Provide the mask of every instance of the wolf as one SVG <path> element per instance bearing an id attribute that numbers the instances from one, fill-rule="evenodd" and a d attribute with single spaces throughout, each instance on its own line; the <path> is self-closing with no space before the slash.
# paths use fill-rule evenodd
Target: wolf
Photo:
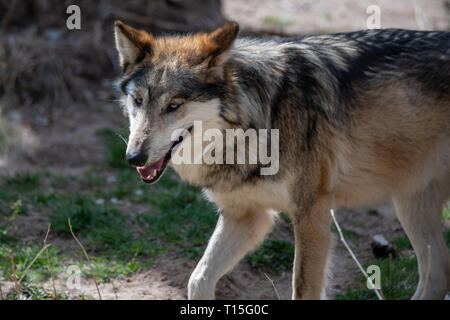
<path id="1" fill-rule="evenodd" d="M 361 31 L 323 35 L 307 35 L 289 38 L 265 39 L 238 37 L 239 25 L 231 21 L 211 32 L 168 36 L 156 36 L 115 21 L 115 40 L 122 72 L 119 82 L 121 105 L 131 124 L 125 160 L 135 166 L 143 181 L 151 184 L 159 180 L 169 164 L 185 181 L 203 188 L 205 195 L 218 206 L 219 214 L 218 222 L 204 254 L 190 277 L 187 288 L 189 299 L 214 299 L 216 282 L 262 241 L 272 226 L 277 212 L 286 212 L 291 218 L 295 239 L 295 257 L 293 265 L 292 299 L 324 299 L 329 252 L 332 242 L 330 209 L 369 205 L 392 198 L 397 216 L 411 242 L 418 260 L 419 282 L 412 299 L 443 299 L 450 287 L 450 256 L 441 232 L 442 209 L 450 195 L 450 33 L 437 31 L 413 31 L 393 29 Z M 279 170 L 273 175 L 260 175 L 261 163 L 251 164 L 173 164 L 172 153 L 195 136 L 192 124 L 200 120 L 205 128 L 228 129 L 279 129 Z M 172 133 L 180 128 L 182 133 L 173 139 Z"/>

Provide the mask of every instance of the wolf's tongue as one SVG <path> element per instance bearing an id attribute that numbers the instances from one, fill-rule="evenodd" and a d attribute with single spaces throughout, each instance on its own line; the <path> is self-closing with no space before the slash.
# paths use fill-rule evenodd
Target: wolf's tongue
<path id="1" fill-rule="evenodd" d="M 148 166 L 138 167 L 137 170 L 141 176 L 144 180 L 151 180 L 153 177 L 155 169 L 157 171 L 161 170 L 162 167 L 164 162 L 165 156 L 164 156 L 158 161 Z"/>

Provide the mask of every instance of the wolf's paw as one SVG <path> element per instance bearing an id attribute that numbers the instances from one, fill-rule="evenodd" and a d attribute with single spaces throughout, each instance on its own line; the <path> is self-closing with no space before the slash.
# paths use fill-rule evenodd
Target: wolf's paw
<path id="1" fill-rule="evenodd" d="M 215 289 L 215 285 L 213 281 L 209 280 L 206 276 L 198 276 L 193 273 L 189 279 L 188 288 L 188 300 L 212 300 L 215 298 L 214 293 Z"/>

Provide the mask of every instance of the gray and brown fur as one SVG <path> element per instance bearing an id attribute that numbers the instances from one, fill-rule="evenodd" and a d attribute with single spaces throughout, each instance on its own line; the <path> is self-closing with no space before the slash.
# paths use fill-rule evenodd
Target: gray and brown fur
<path id="1" fill-rule="evenodd" d="M 188 286 L 188 297 L 195 299 L 212 299 L 217 280 L 234 267 L 245 254 L 261 243 L 272 225 L 275 211 L 286 211 L 292 219 L 295 237 L 295 254 L 292 298 L 319 299 L 325 285 L 327 258 L 332 242 L 330 208 L 352 207 L 372 204 L 392 198 L 400 221 L 412 244 L 418 259 L 420 278 L 414 299 L 442 299 L 450 288 L 450 257 L 441 232 L 441 210 L 450 195 L 450 33 L 400 30 L 373 30 L 272 40 L 237 38 L 238 26 L 234 23 L 227 24 L 211 33 L 157 38 L 116 21 L 116 41 L 123 70 L 121 100 L 132 123 L 128 151 L 141 150 L 147 157 L 146 163 L 152 163 L 169 151 L 171 131 L 175 128 L 190 126 L 194 120 L 202 120 L 207 127 L 223 129 L 232 128 L 280 129 L 280 169 L 275 176 L 260 176 L 255 166 L 237 165 L 173 165 L 181 178 L 203 187 L 207 196 L 216 203 L 221 213 L 216 229 L 202 258 L 191 276 Z M 427 265 L 427 245 L 431 245 L 431 269 L 426 292 L 423 291 Z M 182 105 L 176 112 L 166 113 L 165 107 L 172 99 L 181 99 Z M 142 107 L 136 108 L 130 96 L 139 95 L 143 100 Z"/>

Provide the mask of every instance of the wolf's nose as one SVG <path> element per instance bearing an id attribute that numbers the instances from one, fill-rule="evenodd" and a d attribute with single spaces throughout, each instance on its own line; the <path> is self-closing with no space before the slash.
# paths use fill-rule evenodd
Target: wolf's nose
<path id="1" fill-rule="evenodd" d="M 146 162 L 148 157 L 147 154 L 146 154 L 141 151 L 134 151 L 136 152 L 128 153 L 126 155 L 126 159 L 129 164 L 137 167 L 141 167 L 145 165 Z"/>

